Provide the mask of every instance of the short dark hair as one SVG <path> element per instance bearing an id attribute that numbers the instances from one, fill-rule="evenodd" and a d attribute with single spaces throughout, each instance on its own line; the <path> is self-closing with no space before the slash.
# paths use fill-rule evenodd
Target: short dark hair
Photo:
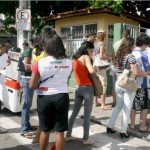
<path id="1" fill-rule="evenodd" d="M 136 39 L 136 46 L 139 46 L 140 47 L 145 44 L 146 45 L 150 44 L 149 43 L 150 38 L 145 34 L 143 34 L 139 35 Z"/>
<path id="2" fill-rule="evenodd" d="M 83 55 L 88 55 L 88 50 L 86 49 L 90 48 L 94 48 L 94 46 L 92 42 L 88 41 L 83 41 L 85 42 L 82 42 L 80 47 L 77 51 L 73 56 L 72 58 L 75 59 L 77 59 Z"/>
<path id="3" fill-rule="evenodd" d="M 66 58 L 66 53 L 65 55 L 66 49 L 64 47 L 63 43 L 60 37 L 53 28 L 52 28 L 48 26 L 46 27 L 44 27 L 41 32 L 41 33 L 38 38 L 37 41 L 42 47 L 44 47 L 45 50 L 47 54 L 54 57 L 54 58 L 59 59 Z"/>
<path id="4" fill-rule="evenodd" d="M 27 46 L 29 46 L 28 42 L 24 41 L 22 45 L 29 47 Z"/>
<path id="5" fill-rule="evenodd" d="M 8 43 L 12 44 L 10 40 L 8 39 L 4 41 L 4 43 Z"/>
<path id="6" fill-rule="evenodd" d="M 92 32 L 93 33 L 89 33 L 87 36 L 88 39 L 90 36 L 96 36 L 96 33 Z"/>

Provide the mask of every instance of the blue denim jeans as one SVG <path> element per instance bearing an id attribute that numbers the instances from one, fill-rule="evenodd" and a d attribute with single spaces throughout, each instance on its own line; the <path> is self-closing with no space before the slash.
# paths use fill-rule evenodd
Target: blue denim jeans
<path id="1" fill-rule="evenodd" d="M 69 120 L 68 130 L 66 136 L 69 137 L 71 136 L 73 125 L 76 118 L 81 108 L 83 102 L 84 100 L 84 115 L 83 130 L 84 128 L 83 136 L 83 140 L 87 140 L 89 136 L 90 119 L 91 114 L 93 105 L 93 99 L 94 95 L 93 86 L 78 86 L 75 92 L 75 101 L 73 111 Z"/>
<path id="2" fill-rule="evenodd" d="M 32 101 L 34 92 L 34 90 L 31 90 L 29 87 L 29 80 L 31 79 L 27 78 L 21 78 L 20 80 L 20 84 L 23 89 L 23 96 L 24 102 L 21 115 L 21 134 L 27 133 L 30 129 L 31 127 L 29 120 L 30 120 L 29 113 L 30 109 L 32 105 Z"/>
<path id="3" fill-rule="evenodd" d="M 135 96 L 135 92 L 132 92 L 120 87 L 116 85 L 115 84 L 116 96 L 117 102 L 115 107 L 112 112 L 111 117 L 109 121 L 108 127 L 110 128 L 114 128 L 115 123 L 118 116 L 121 110 L 123 110 L 123 113 L 121 121 L 121 128 L 120 132 L 122 133 L 126 133 L 127 128 L 130 115 L 130 113 L 133 101 Z"/>

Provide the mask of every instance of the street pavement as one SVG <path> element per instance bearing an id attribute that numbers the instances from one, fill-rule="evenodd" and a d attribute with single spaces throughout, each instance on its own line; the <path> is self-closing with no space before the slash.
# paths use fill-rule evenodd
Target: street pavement
<path id="1" fill-rule="evenodd" d="M 145 134 L 141 133 L 138 132 L 139 122 L 139 114 L 137 114 L 136 125 L 136 130 L 134 131 L 128 131 L 134 136 L 132 136 L 128 139 L 121 139 L 119 135 L 120 124 L 120 120 L 121 114 L 119 116 L 116 123 L 116 129 L 118 132 L 114 134 L 107 134 L 106 132 L 106 128 L 109 118 L 110 118 L 111 110 L 107 111 L 103 111 L 98 107 L 93 107 L 93 109 L 91 119 L 90 134 L 90 138 L 95 140 L 96 144 L 88 146 L 83 145 L 82 142 L 83 129 L 82 127 L 84 115 L 83 117 L 83 106 L 75 122 L 72 135 L 78 138 L 77 140 L 69 142 L 66 142 L 65 146 L 65 150 L 149 150 L 150 148 L 150 142 L 149 133 Z M 0 114 L 0 126 L 5 128 L 8 129 L 8 133 L 0 134 L 0 150 L 38 150 L 39 148 L 39 144 L 31 144 L 32 139 L 27 139 L 21 136 L 20 135 L 20 113 L 13 113 L 8 110 L 4 108 Z M 31 110 L 30 114 L 31 118 L 31 123 L 34 125 L 38 125 L 38 119 L 36 110 Z M 70 93 L 70 106 L 69 115 L 71 114 L 74 102 L 74 89 L 69 89 Z M 50 144 L 53 145 L 55 141 L 54 134 L 55 133 L 52 133 L 50 139 Z M 112 100 L 112 97 L 107 97 L 107 102 L 105 103 L 110 104 Z"/>

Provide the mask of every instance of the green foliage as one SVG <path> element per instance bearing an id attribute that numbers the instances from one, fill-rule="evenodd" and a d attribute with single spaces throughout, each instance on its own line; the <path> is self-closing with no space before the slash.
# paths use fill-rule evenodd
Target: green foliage
<path id="1" fill-rule="evenodd" d="M 9 25 L 11 25 L 15 24 L 15 13 L 17 6 L 18 8 L 19 2 L 17 1 L 8 1 L 10 2 L 6 1 L 1 1 L 0 4 L 0 13 L 5 14 L 6 19 L 4 21 L 4 25 L 3 29 L 5 32 L 9 32 Z"/>
<path id="2" fill-rule="evenodd" d="M 99 8 L 108 7 L 112 8 L 113 12 L 116 13 L 120 13 L 124 10 L 122 4 L 123 6 L 123 1 L 121 0 L 91 0 L 93 1 L 89 1 L 89 4 L 90 8 Z"/>
<path id="3" fill-rule="evenodd" d="M 43 26 L 48 25 L 54 25 L 54 22 L 47 22 L 45 23 L 41 21 L 40 17 L 47 16 L 49 16 L 52 9 L 53 10 L 54 10 L 53 14 L 55 15 L 55 14 L 67 11 L 69 11 L 81 9 L 89 7 L 92 8 L 108 7 L 112 8 L 113 12 L 116 13 L 120 13 L 123 11 L 129 12 L 133 14 L 137 14 L 137 10 L 140 11 L 141 11 L 141 16 L 146 17 L 150 17 L 150 9 L 148 12 L 147 8 L 150 8 L 150 3 L 149 1 L 139 0 L 140 1 L 134 0 L 128 0 L 130 1 L 124 0 L 98 0 L 82 1 L 78 0 L 66 1 L 54 0 L 56 1 L 50 1 L 30 0 L 31 2 L 31 19 L 32 33 L 37 34 L 38 34 Z M 6 19 L 5 19 L 4 23 L 4 27 L 5 31 L 9 32 L 9 25 L 15 24 L 16 16 L 15 18 L 16 10 L 19 6 L 19 0 L 13 1 L 15 0 L 9 1 L 4 0 L 6 1 L 0 1 L 0 13 L 5 14 Z"/>

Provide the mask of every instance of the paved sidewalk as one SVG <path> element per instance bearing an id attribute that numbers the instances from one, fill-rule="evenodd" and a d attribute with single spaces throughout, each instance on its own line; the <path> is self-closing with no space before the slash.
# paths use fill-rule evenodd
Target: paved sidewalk
<path id="1" fill-rule="evenodd" d="M 83 126 L 83 107 L 82 107 L 78 117 L 75 122 L 73 130 L 72 135 L 78 138 L 78 140 L 70 142 L 65 143 L 65 150 L 149 150 L 150 148 L 150 144 L 148 134 L 139 133 L 138 130 L 134 131 L 129 130 L 132 135 L 134 135 L 127 139 L 121 139 L 118 132 L 114 134 L 107 134 L 106 131 L 107 122 L 108 122 L 111 113 L 110 109 L 109 111 L 103 111 L 98 107 L 93 107 L 90 130 L 90 138 L 95 140 L 96 144 L 88 146 L 84 146 L 82 143 L 83 129 L 82 124 Z M 31 144 L 31 139 L 27 139 L 21 136 L 20 135 L 20 113 L 15 113 L 17 114 L 12 113 L 7 110 L 5 110 L 0 113 L 0 126 L 3 127 L 8 130 L 8 133 L 2 134 L 0 134 L 0 150 L 39 150 L 39 144 Z M 30 119 L 32 124 L 34 125 L 38 125 L 38 119 L 36 110 L 32 110 L 30 113 L 31 119 Z M 69 116 L 72 112 L 72 110 L 74 103 L 74 89 L 69 89 L 70 93 L 70 103 Z M 50 145 L 54 144 L 55 140 L 54 134 L 52 132 L 50 139 Z M 116 128 L 119 132 L 120 124 L 120 115 L 116 123 Z M 111 97 L 107 97 L 107 101 L 108 105 L 110 103 L 112 99 Z M 137 117 L 136 122 L 138 128 L 139 120 L 139 114 L 137 114 Z M 141 137 L 139 138 L 136 137 Z"/>
<path id="2" fill-rule="evenodd" d="M 118 133 L 112 134 L 114 135 L 110 134 L 107 135 L 106 130 L 106 128 L 102 125 L 91 123 L 90 132 L 90 138 L 95 140 L 97 144 L 85 146 L 82 143 L 83 128 L 82 127 L 83 121 L 80 117 L 76 119 L 73 130 L 72 135 L 78 138 L 76 141 L 66 142 L 65 145 L 65 150 L 149 150 L 150 144 L 150 142 L 131 136 L 129 139 L 122 139 L 120 138 Z M 3 150 L 39 150 L 39 144 L 31 144 L 31 139 L 27 139 L 21 136 L 20 135 L 20 131 L 19 133 L 20 127 L 19 120 L 14 120 L 12 115 L 11 113 L 8 117 L 2 114 L 0 114 L 1 120 L 1 126 L 6 128 L 7 130 L 8 128 L 8 133 L 2 134 L 0 134 L 0 149 Z M 38 123 L 38 119 L 36 113 L 36 111 L 31 111 L 31 120 L 32 124 L 36 124 Z M 50 139 L 50 145 L 53 145 L 55 141 L 54 135 L 52 132 Z M 72 111 L 70 108 L 69 115 L 70 113 L 71 115 Z"/>
<path id="3" fill-rule="evenodd" d="M 103 110 L 99 107 L 95 107 L 93 106 L 92 114 L 91 117 L 91 121 L 98 124 L 102 125 L 106 127 L 108 123 L 109 119 L 111 115 L 112 110 Z M 129 133 L 135 137 L 137 137 L 145 140 L 150 142 L 150 133 L 142 133 L 138 131 L 139 129 L 139 120 L 140 122 L 139 115 L 141 114 L 137 113 L 136 118 L 136 125 L 135 130 L 128 129 Z M 121 123 L 120 119 L 121 121 L 122 111 L 119 115 L 115 125 L 116 130 L 118 130 L 118 133 L 121 125 Z M 74 95 L 74 90 L 76 89 L 72 88 L 69 88 L 70 94 L 70 98 L 72 102 L 71 103 L 71 107 L 73 107 Z M 108 105 L 112 103 L 112 97 L 107 97 L 106 100 L 106 104 L 108 104 Z M 82 108 L 79 115 L 82 117 L 84 117 L 83 114 L 83 106 Z M 100 98 L 99 101 L 100 103 Z M 150 128 L 150 125 L 148 125 L 149 126 Z"/>

